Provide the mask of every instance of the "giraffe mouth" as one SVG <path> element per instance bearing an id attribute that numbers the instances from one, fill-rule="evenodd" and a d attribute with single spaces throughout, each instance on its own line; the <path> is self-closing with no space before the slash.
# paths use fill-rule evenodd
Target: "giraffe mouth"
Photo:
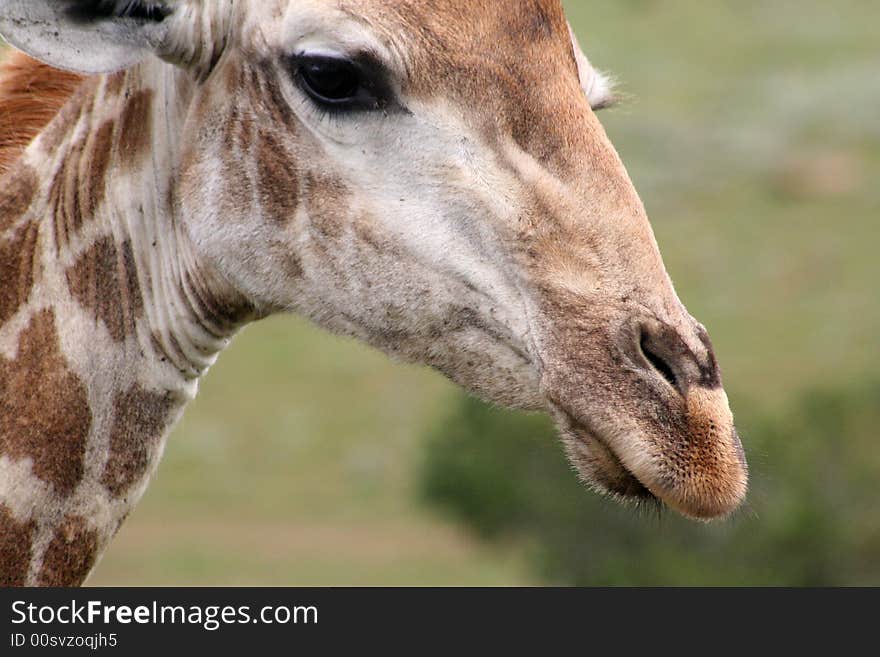
<path id="1" fill-rule="evenodd" d="M 568 413 L 556 408 L 553 413 L 562 419 L 561 426 L 567 453 L 571 461 L 587 484 L 601 494 L 605 494 L 621 502 L 639 506 L 643 504 L 654 505 L 661 508 L 665 506 L 663 500 L 652 492 L 624 463 L 598 432 L 576 420 Z"/>
<path id="2" fill-rule="evenodd" d="M 574 449 L 579 450 L 591 465 L 590 479 L 596 488 L 623 502 L 633 502 L 638 505 L 646 503 L 663 507 L 663 501 L 651 492 L 645 484 L 633 473 L 604 441 L 595 434 L 579 426 L 581 430 L 576 433 Z"/>
<path id="3" fill-rule="evenodd" d="M 747 467 L 735 429 L 730 428 L 731 435 L 725 440 L 718 440 L 723 451 L 711 464 L 695 476 L 692 470 L 703 465 L 698 461 L 701 454 L 697 448 L 683 456 L 673 451 L 678 461 L 652 457 L 645 449 L 639 435 L 622 434 L 610 437 L 556 407 L 553 412 L 557 418 L 569 458 L 585 482 L 597 491 L 626 504 L 655 506 L 659 509 L 670 508 L 690 519 L 705 521 L 727 517 L 742 503 L 747 489 Z M 626 451 L 623 456 L 611 446 L 613 441 L 621 444 Z"/>

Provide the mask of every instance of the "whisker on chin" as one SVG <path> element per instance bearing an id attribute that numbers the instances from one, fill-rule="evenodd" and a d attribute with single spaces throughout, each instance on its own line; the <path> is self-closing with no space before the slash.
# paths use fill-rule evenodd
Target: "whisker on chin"
<path id="1" fill-rule="evenodd" d="M 647 516 L 653 515 L 656 518 L 658 526 L 662 524 L 666 516 L 667 507 L 658 498 L 654 497 L 641 500 L 638 506 L 639 512 Z"/>

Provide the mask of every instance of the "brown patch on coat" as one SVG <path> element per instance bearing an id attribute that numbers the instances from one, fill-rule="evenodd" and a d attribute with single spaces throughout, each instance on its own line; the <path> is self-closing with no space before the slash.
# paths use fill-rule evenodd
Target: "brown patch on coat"
<path id="1" fill-rule="evenodd" d="M 57 530 L 43 557 L 42 567 L 38 576 L 38 585 L 48 587 L 72 587 L 81 585 L 93 568 L 98 552 L 98 532 L 90 527 L 85 519 L 76 515 L 69 515 L 63 521 Z"/>
<path id="2" fill-rule="evenodd" d="M 54 155 L 68 139 L 71 133 L 80 122 L 89 124 L 98 103 L 97 93 L 100 85 L 101 77 L 94 76 L 85 78 L 73 94 L 71 98 L 61 109 L 56 116 L 40 134 L 41 151 L 50 156 Z"/>
<path id="3" fill-rule="evenodd" d="M 50 67 L 19 52 L 13 52 L 4 57 L 0 69 L 0 175 L 7 171 L 36 136 L 40 134 L 68 101 L 83 81 L 83 76 Z"/>
<path id="4" fill-rule="evenodd" d="M 104 92 L 106 98 L 119 96 L 122 92 L 127 80 L 128 72 L 124 70 L 105 76 Z"/>
<path id="5" fill-rule="evenodd" d="M 54 216 L 54 223 L 57 248 L 61 251 L 69 245 L 71 240 L 87 222 L 93 220 L 106 195 L 108 174 L 113 147 L 114 121 L 107 121 L 102 124 L 97 131 L 72 144 L 54 176 L 49 191 L 49 200 Z"/>
<path id="6" fill-rule="evenodd" d="M 150 134 L 150 119 L 149 102 L 153 92 L 144 91 L 132 97 L 124 107 L 118 123 L 112 119 L 105 121 L 96 129 L 89 132 L 68 146 L 64 156 L 54 175 L 49 190 L 49 203 L 53 213 L 56 243 L 59 253 L 67 248 L 73 238 L 85 224 L 94 219 L 105 200 L 108 187 L 108 178 L 117 144 L 124 164 L 132 162 L 146 147 Z M 93 112 L 96 103 L 98 78 L 93 78 L 91 84 L 81 84 L 78 96 L 82 102 L 75 101 L 66 106 L 57 120 L 43 135 L 47 149 L 58 147 L 77 122 Z M 109 80 L 107 84 L 111 89 L 116 83 Z"/>
<path id="7" fill-rule="evenodd" d="M 306 179 L 303 195 L 307 205 L 308 216 L 312 226 L 324 237 L 332 239 L 337 239 L 343 235 L 345 223 L 348 218 L 350 191 L 342 179 L 331 175 L 314 173 L 308 173 Z"/>
<path id="8" fill-rule="evenodd" d="M 105 121 L 90 140 L 86 163 L 89 169 L 82 177 L 82 194 L 84 206 L 82 216 L 92 219 L 105 198 L 107 186 L 107 176 L 109 169 L 113 143 L 114 121 Z"/>
<path id="9" fill-rule="evenodd" d="M 34 222 L 28 222 L 18 227 L 8 239 L 0 239 L 0 326 L 12 317 L 21 305 L 27 301 L 34 282 L 36 262 L 36 250 L 39 234 L 39 226 Z M 0 230 L 13 227 L 27 212 L 37 191 L 38 181 L 35 172 L 28 167 L 20 169 L 3 182 L 4 188 L 0 195 Z"/>
<path id="10" fill-rule="evenodd" d="M 5 505 L 0 504 L 0 587 L 21 587 L 25 586 L 32 553 L 32 542 L 37 525 L 32 521 L 25 523 L 18 523 Z"/>
<path id="11" fill-rule="evenodd" d="M 86 390 L 81 380 L 71 372 L 61 351 L 53 311 L 47 310 L 36 314 L 20 336 L 17 357 L 12 362 L 0 357 L 0 454 L 14 460 L 32 459 L 34 475 L 53 486 L 57 494 L 69 495 L 82 479 L 87 438 L 92 421 Z"/>
<path id="12" fill-rule="evenodd" d="M 78 142 L 72 146 L 56 172 L 49 189 L 49 203 L 53 213 L 56 247 L 60 253 L 67 248 L 71 240 L 81 227 L 83 222 L 79 180 L 79 171 L 84 149 L 84 142 Z"/>
<path id="13" fill-rule="evenodd" d="M 141 90 L 130 97 L 127 101 L 119 121 L 119 152 L 122 164 L 134 168 L 149 150 L 151 145 L 152 125 L 152 112 L 153 90 Z"/>
<path id="14" fill-rule="evenodd" d="M 238 105 L 234 103 L 230 107 L 228 119 L 226 119 L 223 132 L 224 138 L 224 155 L 228 165 L 229 159 L 235 160 L 239 154 L 236 147 L 240 145 L 243 152 L 248 149 L 247 142 L 243 142 L 241 138 L 243 132 L 241 124 L 241 113 Z"/>
<path id="15" fill-rule="evenodd" d="M 236 100 L 245 88 L 247 78 L 239 60 L 229 60 L 220 74 L 224 83 L 224 89 L 213 88 L 210 92 L 203 95 L 199 104 L 199 116 L 207 118 L 211 112 L 225 106 L 226 116 L 218 121 L 223 127 L 224 144 L 227 150 L 224 154 L 230 159 L 250 152 L 256 123 L 252 109 L 255 100 L 249 98 L 249 103 L 242 103 Z"/>
<path id="16" fill-rule="evenodd" d="M 0 240 L 0 325 L 9 320 L 28 299 L 35 279 L 36 261 L 36 249 L 39 237 L 39 226 L 33 222 L 23 224 L 7 241 Z"/>
<path id="17" fill-rule="evenodd" d="M 378 233 L 375 228 L 375 221 L 371 215 L 367 213 L 362 213 L 353 221 L 353 227 L 355 235 L 359 243 L 367 247 L 378 254 L 387 254 L 393 257 L 397 257 L 396 247 L 393 241 L 385 238 Z"/>
<path id="18" fill-rule="evenodd" d="M 39 181 L 35 171 L 30 167 L 20 167 L 19 169 L 0 182 L 0 232 L 15 225 L 27 212 L 33 201 L 38 189 Z"/>
<path id="19" fill-rule="evenodd" d="M 129 336 L 136 335 L 137 320 L 143 315 L 143 302 L 130 243 L 126 241 L 118 248 L 111 237 L 105 237 L 80 256 L 79 260 L 65 272 L 70 292 L 83 308 L 91 312 L 96 320 L 104 324 L 114 342 L 122 342 Z"/>
<path id="20" fill-rule="evenodd" d="M 240 118 L 236 126 L 236 138 L 241 152 L 246 154 L 250 153 L 253 141 L 253 135 L 255 131 L 254 120 L 250 114 L 244 113 Z"/>
<path id="21" fill-rule="evenodd" d="M 248 97 L 253 99 L 268 112 L 273 124 L 293 129 L 298 123 L 298 119 L 285 97 L 279 85 L 279 72 L 276 64 L 271 61 L 267 60 L 259 63 L 254 69 L 249 69 L 243 72 L 244 88 L 247 89 Z"/>
<path id="22" fill-rule="evenodd" d="M 129 326 L 133 326 L 132 321 L 141 318 L 144 313 L 144 303 L 137 271 L 133 249 L 130 241 L 126 240 L 119 246 L 122 262 L 122 275 L 120 279 L 120 290 L 122 294 L 123 306 L 127 309 L 129 317 Z"/>
<path id="23" fill-rule="evenodd" d="M 268 217 L 277 223 L 286 224 L 292 220 L 298 206 L 299 184 L 299 175 L 293 157 L 280 139 L 272 133 L 261 131 L 258 137 L 257 154 L 257 164 L 258 172 L 257 187 L 262 208 Z"/>
<path id="24" fill-rule="evenodd" d="M 113 497 L 119 498 L 146 476 L 157 446 L 168 424 L 172 412 L 177 405 L 175 399 L 170 393 L 149 391 L 137 384 L 116 396 L 114 404 L 114 420 L 110 435 L 110 452 L 101 481 Z"/>

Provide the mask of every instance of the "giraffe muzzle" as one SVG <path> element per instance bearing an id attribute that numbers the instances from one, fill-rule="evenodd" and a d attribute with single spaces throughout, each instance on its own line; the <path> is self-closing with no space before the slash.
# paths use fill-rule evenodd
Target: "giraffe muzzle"
<path id="1" fill-rule="evenodd" d="M 625 501 L 656 500 L 690 518 L 705 520 L 727 516 L 739 507 L 747 493 L 748 467 L 706 330 L 691 320 L 680 323 L 684 330 L 652 317 L 639 316 L 621 322 L 617 331 L 603 326 L 586 326 L 554 334 L 559 342 L 547 350 L 543 380 L 549 409 L 563 437 L 567 453 L 583 479 L 594 488 Z"/>

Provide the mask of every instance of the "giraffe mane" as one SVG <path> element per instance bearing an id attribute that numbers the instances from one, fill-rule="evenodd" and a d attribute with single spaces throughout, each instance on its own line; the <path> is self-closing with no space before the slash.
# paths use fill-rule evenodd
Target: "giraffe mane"
<path id="1" fill-rule="evenodd" d="M 84 79 L 81 75 L 53 68 L 15 50 L 4 56 L 0 55 L 0 177 L 4 174 L 32 141 L 52 120 L 78 88 Z"/>

